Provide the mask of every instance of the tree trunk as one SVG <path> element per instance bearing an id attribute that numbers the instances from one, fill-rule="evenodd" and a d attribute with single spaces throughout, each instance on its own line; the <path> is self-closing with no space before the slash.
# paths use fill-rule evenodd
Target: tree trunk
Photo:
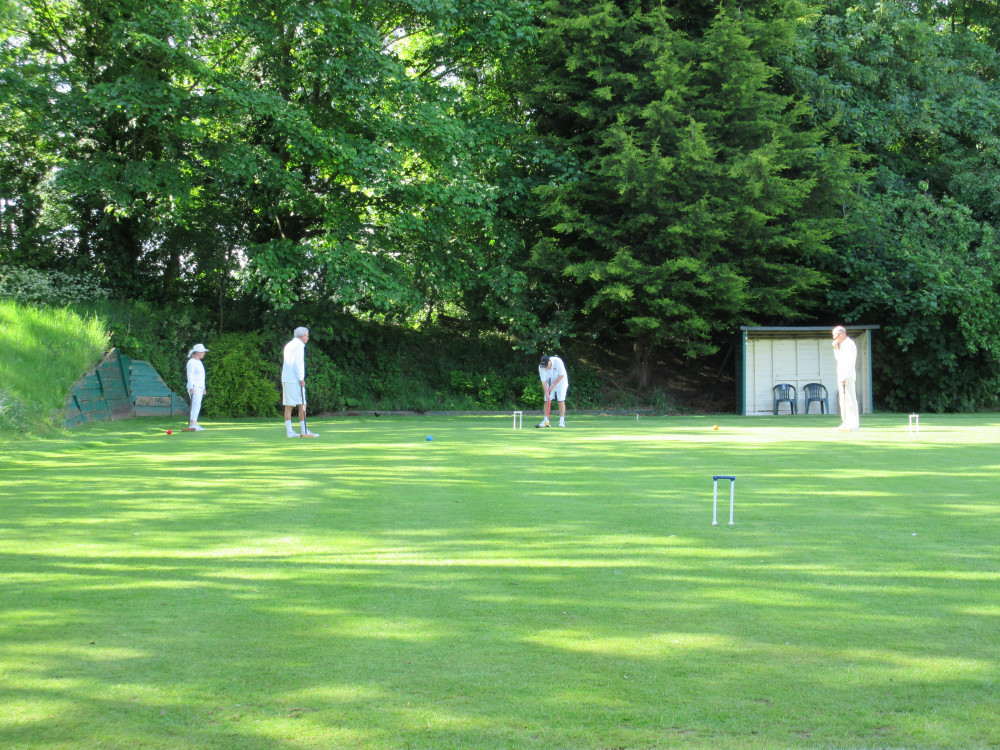
<path id="1" fill-rule="evenodd" d="M 647 393 L 651 390 L 652 382 L 653 368 L 651 360 L 651 349 L 647 342 L 637 341 L 634 344 L 635 367 L 638 383 L 638 389 L 640 393 Z"/>

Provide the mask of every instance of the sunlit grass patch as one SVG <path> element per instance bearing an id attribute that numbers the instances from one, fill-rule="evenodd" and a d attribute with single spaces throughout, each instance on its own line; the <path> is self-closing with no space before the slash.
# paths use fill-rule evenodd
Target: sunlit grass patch
<path id="1" fill-rule="evenodd" d="M 572 418 L 566 431 L 512 430 L 504 417 L 316 419 L 318 441 L 287 441 L 280 422 L 207 423 L 205 433 L 165 435 L 163 421 L 145 420 L 89 426 L 70 434 L 7 445 L 0 463 L 0 743 L 5 748 L 133 747 L 194 748 L 580 748 L 925 748 L 990 747 L 1000 728 L 994 705 L 1000 664 L 996 519 L 1000 422 L 991 416 L 923 417 L 920 436 L 908 434 L 905 414 L 867 417 L 859 434 L 834 433 L 831 418 Z M 736 475 L 736 525 L 711 526 L 712 475 Z"/>

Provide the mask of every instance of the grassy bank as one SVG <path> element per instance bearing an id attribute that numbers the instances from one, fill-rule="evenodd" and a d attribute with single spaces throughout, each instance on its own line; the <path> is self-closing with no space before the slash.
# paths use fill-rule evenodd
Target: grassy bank
<path id="1" fill-rule="evenodd" d="M 0 420 L 0 437 L 42 433 L 61 423 L 60 414 L 69 390 L 89 366 L 100 360 L 105 350 L 108 337 L 103 324 L 98 318 L 82 316 L 67 309 L 24 305 L 0 298 Z"/>

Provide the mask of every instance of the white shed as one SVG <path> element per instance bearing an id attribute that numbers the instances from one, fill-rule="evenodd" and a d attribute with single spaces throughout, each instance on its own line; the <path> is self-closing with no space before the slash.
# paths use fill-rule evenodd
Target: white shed
<path id="1" fill-rule="evenodd" d="M 831 343 L 832 326 L 774 327 L 745 327 L 741 328 L 741 356 L 737 360 L 737 412 L 746 415 L 774 414 L 774 386 L 785 383 L 796 387 L 798 414 L 805 414 L 804 386 L 811 383 L 820 383 L 828 388 L 830 413 L 839 413 L 837 391 L 836 364 Z M 858 400 L 862 415 L 871 413 L 873 408 L 871 339 L 872 331 L 879 329 L 878 325 L 846 326 L 848 336 L 854 340 L 858 348 L 857 379 Z M 810 414 L 820 414 L 820 405 L 814 402 L 810 407 Z M 779 413 L 786 414 L 790 411 L 788 403 L 781 403 Z"/>

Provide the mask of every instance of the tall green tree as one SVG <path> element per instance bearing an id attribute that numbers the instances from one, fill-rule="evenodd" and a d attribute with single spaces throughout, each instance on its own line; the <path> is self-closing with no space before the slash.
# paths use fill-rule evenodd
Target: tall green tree
<path id="1" fill-rule="evenodd" d="M 847 215 L 851 231 L 838 240 L 832 266 L 835 281 L 829 292 L 831 307 L 849 321 L 882 325 L 876 340 L 881 364 L 877 398 L 891 409 L 962 410 L 995 406 L 1000 347 L 993 311 L 1000 308 L 1000 285 L 995 266 L 998 221 L 996 149 L 1000 124 L 1000 59 L 987 30 L 998 19 L 996 10 L 990 22 L 985 4 L 944 5 L 863 2 L 828 4 L 801 43 L 786 76 L 801 94 L 810 97 L 819 115 L 836 121 L 835 132 L 865 153 L 873 177 Z M 950 14 L 955 23 L 940 23 L 942 13 Z"/>
<path id="2" fill-rule="evenodd" d="M 61 233 L 70 262 L 97 270 L 120 297 L 159 296 L 172 261 L 169 246 L 162 241 L 171 228 L 172 216 L 190 206 L 206 178 L 192 147 L 203 137 L 198 126 L 213 114 L 181 82 L 194 63 L 190 49 L 210 28 L 202 4 L 196 1 L 72 0 L 23 0 L 15 29 L 3 42 L 5 81 L 0 106 L 23 115 L 28 124 L 19 137 L 35 142 L 34 150 L 15 150 L 8 166 L 25 180 L 38 179 L 31 193 L 44 196 L 47 213 L 70 223 L 71 236 L 53 220 L 47 228 Z"/>
<path id="3" fill-rule="evenodd" d="M 698 34 L 685 31 L 662 4 L 638 2 L 553 2 L 547 3 L 532 101 L 541 135 L 576 158 L 580 170 L 572 179 L 537 190 L 549 227 L 535 247 L 534 263 L 558 285 L 568 306 L 583 311 L 585 327 L 605 337 L 625 337 L 632 342 L 641 388 L 651 385 L 651 354 L 660 346 L 673 346 L 692 356 L 709 352 L 740 322 L 787 322 L 811 313 L 828 281 L 820 262 L 840 228 L 839 208 L 852 183 L 852 152 L 814 124 L 806 102 L 781 92 L 768 57 L 793 50 L 800 9 L 789 3 L 768 17 L 722 8 Z"/>
<path id="4" fill-rule="evenodd" d="M 47 194 L 72 216 L 76 257 L 98 268 L 121 296 L 166 296 L 222 286 L 239 261 L 243 283 L 273 306 L 288 307 L 306 295 L 355 312 L 400 317 L 475 304 L 495 320 L 529 314 L 525 306 L 509 303 L 524 285 L 509 259 L 523 249 L 511 196 L 526 195 L 517 156 L 529 148 L 516 104 L 499 107 L 504 66 L 533 41 L 532 6 L 525 0 L 474 0 L 470 2 L 259 0 L 24 0 L 16 31 L 2 40 L 9 85 L 0 96 L 0 106 L 27 113 L 33 129 L 23 140 L 41 143 L 39 151 L 9 164 L 27 179 L 44 173 L 54 186 Z"/>

